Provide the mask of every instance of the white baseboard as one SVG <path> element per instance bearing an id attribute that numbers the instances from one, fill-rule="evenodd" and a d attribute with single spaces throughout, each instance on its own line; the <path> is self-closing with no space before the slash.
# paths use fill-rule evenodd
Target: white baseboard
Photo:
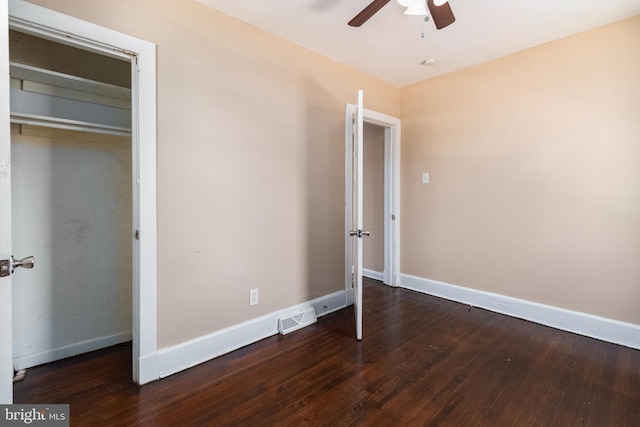
<path id="1" fill-rule="evenodd" d="M 313 300 L 259 317 L 174 346 L 162 349 L 157 352 L 157 360 L 153 359 L 147 360 L 151 364 L 157 363 L 157 368 L 160 378 L 163 378 L 253 343 L 278 333 L 278 320 L 281 316 L 292 312 L 301 311 L 311 306 L 315 309 L 316 315 L 320 317 L 346 307 L 352 292 L 340 291 Z"/>
<path id="2" fill-rule="evenodd" d="M 366 277 L 376 280 L 383 281 L 383 273 L 368 269 L 363 269 L 363 276 Z"/>
<path id="3" fill-rule="evenodd" d="M 486 309 L 495 312 L 531 321 L 540 324 L 636 349 L 640 349 L 640 325 L 633 324 L 588 314 L 501 295 L 458 286 L 441 282 L 409 275 L 400 274 L 400 287 Z"/>
<path id="4" fill-rule="evenodd" d="M 132 340 L 132 332 L 124 332 L 105 337 L 101 337 L 69 345 L 55 349 L 29 354 L 14 357 L 13 361 L 15 369 L 26 369 L 43 364 L 89 352 Z"/>

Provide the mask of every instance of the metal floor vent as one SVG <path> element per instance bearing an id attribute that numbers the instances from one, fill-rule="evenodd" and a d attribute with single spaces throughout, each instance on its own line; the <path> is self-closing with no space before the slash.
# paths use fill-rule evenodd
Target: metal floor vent
<path id="1" fill-rule="evenodd" d="M 314 323 L 317 321 L 315 310 L 313 307 L 308 307 L 299 312 L 295 313 L 279 318 L 278 323 L 278 327 L 279 333 L 283 335 Z"/>

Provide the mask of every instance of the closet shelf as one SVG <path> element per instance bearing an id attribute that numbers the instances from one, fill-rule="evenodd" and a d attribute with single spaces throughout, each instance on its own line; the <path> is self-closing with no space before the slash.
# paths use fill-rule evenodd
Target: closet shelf
<path id="1" fill-rule="evenodd" d="M 131 135 L 131 90 L 126 88 L 17 63 L 10 63 L 11 83 L 11 123 L 25 124 L 55 128 L 116 135 Z"/>

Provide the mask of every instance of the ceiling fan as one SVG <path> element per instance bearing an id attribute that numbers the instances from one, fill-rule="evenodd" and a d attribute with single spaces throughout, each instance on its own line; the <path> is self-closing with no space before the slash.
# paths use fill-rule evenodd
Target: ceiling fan
<path id="1" fill-rule="evenodd" d="M 435 0 L 425 0 L 437 29 L 441 29 L 451 24 L 455 21 L 455 17 L 449 5 L 448 1 L 439 1 L 437 6 Z M 392 0 L 374 0 L 368 5 L 350 21 L 348 23 L 349 26 L 360 27 L 384 6 Z M 426 14 L 426 9 L 424 9 L 424 0 L 397 0 L 401 5 L 408 8 L 406 14 Z M 424 10 L 424 13 L 414 13 L 415 8 L 419 8 L 419 10 Z"/>

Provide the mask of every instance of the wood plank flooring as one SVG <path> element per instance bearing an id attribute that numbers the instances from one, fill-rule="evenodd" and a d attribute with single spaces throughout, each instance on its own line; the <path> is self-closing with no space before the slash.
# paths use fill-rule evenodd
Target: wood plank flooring
<path id="1" fill-rule="evenodd" d="M 154 426 L 437 426 L 640 426 L 640 351 L 622 347 L 402 289 L 393 289 L 366 279 L 364 291 L 364 341 L 356 342 L 352 308 L 320 318 L 318 323 L 285 336 L 275 336 L 157 382 L 140 387 L 130 383 L 130 346 L 122 345 L 30 369 L 25 380 L 15 384 L 15 403 L 70 403 L 72 426 L 106 426 L 129 425 Z"/>

